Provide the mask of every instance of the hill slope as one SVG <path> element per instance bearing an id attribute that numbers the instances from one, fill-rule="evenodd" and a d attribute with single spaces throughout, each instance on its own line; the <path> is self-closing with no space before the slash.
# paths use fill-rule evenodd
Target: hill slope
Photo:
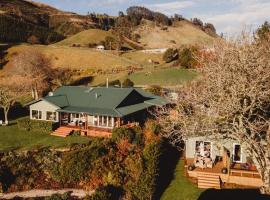
<path id="1" fill-rule="evenodd" d="M 91 28 L 95 28 L 99 26 L 91 17 L 86 16 L 82 16 L 74 13 L 68 12 L 64 12 L 46 5 L 23 0 L 0 0 L 0 42 L 25 42 L 30 35 L 35 35 L 43 43 L 49 43 L 61 40 L 66 36 L 72 35 L 84 30 Z"/>
<path id="2" fill-rule="evenodd" d="M 99 44 L 101 42 L 106 40 L 104 39 L 108 36 L 112 36 L 112 34 L 110 31 L 106 31 L 98 29 L 90 29 L 81 32 L 75 35 L 68 38 L 57 43 L 57 45 L 70 46 L 71 46 L 74 44 L 78 44 L 81 46 L 87 46 L 91 43 Z"/>
<path id="3" fill-rule="evenodd" d="M 215 39 L 215 37 L 210 36 L 200 29 L 195 26 L 191 23 L 185 20 L 177 22 L 174 26 L 169 26 L 165 28 L 165 29 L 155 25 L 152 21 L 143 20 L 145 21 L 138 27 L 136 31 L 141 37 L 139 41 L 142 44 L 147 48 L 177 48 L 182 45 L 211 45 Z"/>

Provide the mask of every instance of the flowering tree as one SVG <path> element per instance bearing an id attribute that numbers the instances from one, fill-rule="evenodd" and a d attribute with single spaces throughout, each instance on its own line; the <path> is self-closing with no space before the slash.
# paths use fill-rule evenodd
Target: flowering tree
<path id="1" fill-rule="evenodd" d="M 214 54 L 212 59 L 201 59 L 202 68 L 200 70 L 201 75 L 198 79 L 182 89 L 180 96 L 180 100 L 176 102 L 176 106 L 168 110 L 159 111 L 158 120 L 163 128 L 163 135 L 171 140 L 173 144 L 178 144 L 186 138 L 192 136 L 204 136 L 209 137 L 214 140 L 221 141 L 233 140 L 237 141 L 246 148 L 247 152 L 252 159 L 258 170 L 264 183 L 261 189 L 262 193 L 270 194 L 270 61 L 269 57 L 270 53 L 270 43 L 255 42 L 244 36 L 236 41 L 222 42 L 216 45 Z"/>

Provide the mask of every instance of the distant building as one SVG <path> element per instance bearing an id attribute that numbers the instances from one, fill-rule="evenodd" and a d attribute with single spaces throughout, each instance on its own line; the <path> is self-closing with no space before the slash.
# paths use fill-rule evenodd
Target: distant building
<path id="1" fill-rule="evenodd" d="M 105 49 L 104 45 L 99 45 L 95 47 L 97 48 L 96 49 L 100 51 L 106 50 Z"/>

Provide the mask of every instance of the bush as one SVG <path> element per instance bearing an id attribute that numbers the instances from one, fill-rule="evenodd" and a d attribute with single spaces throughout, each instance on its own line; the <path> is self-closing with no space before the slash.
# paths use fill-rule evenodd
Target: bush
<path id="1" fill-rule="evenodd" d="M 161 129 L 160 125 L 155 121 L 153 120 L 149 120 L 145 123 L 145 127 L 146 131 L 150 132 L 156 135 L 158 135 L 160 133 Z"/>
<path id="2" fill-rule="evenodd" d="M 123 193 L 122 189 L 119 188 L 111 185 L 109 185 L 107 186 L 101 187 L 96 190 L 94 194 L 90 197 L 90 200 L 118 200 Z"/>
<path id="3" fill-rule="evenodd" d="M 162 95 L 162 87 L 161 87 L 157 85 L 152 85 L 154 86 L 151 86 L 148 88 L 146 90 L 151 93 L 155 95 L 160 96 Z"/>
<path id="4" fill-rule="evenodd" d="M 124 127 L 120 127 L 118 128 L 114 128 L 112 132 L 112 140 L 117 142 L 123 139 L 127 139 L 131 144 L 135 138 L 136 134 L 130 129 Z"/>
<path id="5" fill-rule="evenodd" d="M 156 188 L 159 171 L 159 164 L 162 152 L 161 150 L 162 148 L 162 142 L 158 141 L 156 141 L 149 144 L 144 148 L 143 153 L 144 167 L 143 171 L 140 176 L 138 182 L 134 184 L 136 185 L 131 186 L 131 193 L 136 197 L 135 199 L 143 200 L 146 199 L 153 199 L 154 193 L 156 192 Z"/>
<path id="6" fill-rule="evenodd" d="M 19 129 L 27 130 L 28 131 L 32 131 L 32 130 L 36 131 L 49 132 L 53 131 L 54 128 L 56 124 L 55 122 L 47 121 L 32 120 L 28 118 L 23 118 L 18 120 L 17 119 L 17 124 Z"/>
<path id="7" fill-rule="evenodd" d="M 117 42 L 115 38 L 110 36 L 108 36 L 105 38 L 105 41 L 104 45 L 106 50 L 113 50 L 117 49 Z"/>
<path id="8" fill-rule="evenodd" d="M 122 84 L 123 87 L 133 87 L 134 86 L 134 82 L 133 82 L 129 79 L 128 78 L 124 80 Z"/>
<path id="9" fill-rule="evenodd" d="M 194 53 L 195 55 L 198 50 L 196 49 L 198 48 L 192 47 L 194 48 L 185 48 L 180 52 L 179 59 L 179 64 L 184 67 L 187 68 L 192 68 L 196 67 L 197 63 L 196 59 L 194 57 Z"/>
<path id="10" fill-rule="evenodd" d="M 169 63 L 177 59 L 179 55 L 178 52 L 178 51 L 179 50 L 170 48 L 168 49 L 167 49 L 163 56 L 163 60 L 167 63 Z"/>
<path id="11" fill-rule="evenodd" d="M 84 180 L 89 169 L 91 169 L 92 165 L 91 165 L 93 161 L 94 161 L 101 156 L 106 154 L 107 153 L 104 145 L 100 140 L 95 140 L 90 144 L 91 145 L 84 148 L 69 152 L 63 156 L 60 169 L 61 177 L 62 181 L 64 182 L 71 183 L 75 183 Z"/>

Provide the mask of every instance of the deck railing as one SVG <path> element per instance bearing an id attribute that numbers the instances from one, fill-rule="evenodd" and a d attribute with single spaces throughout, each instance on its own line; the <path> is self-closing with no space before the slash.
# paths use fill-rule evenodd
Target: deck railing
<path id="1" fill-rule="evenodd" d="M 238 176 L 243 177 L 256 178 L 260 178 L 260 174 L 256 171 L 239 170 L 235 169 L 230 169 L 230 173 L 229 171 L 230 176 Z"/>

